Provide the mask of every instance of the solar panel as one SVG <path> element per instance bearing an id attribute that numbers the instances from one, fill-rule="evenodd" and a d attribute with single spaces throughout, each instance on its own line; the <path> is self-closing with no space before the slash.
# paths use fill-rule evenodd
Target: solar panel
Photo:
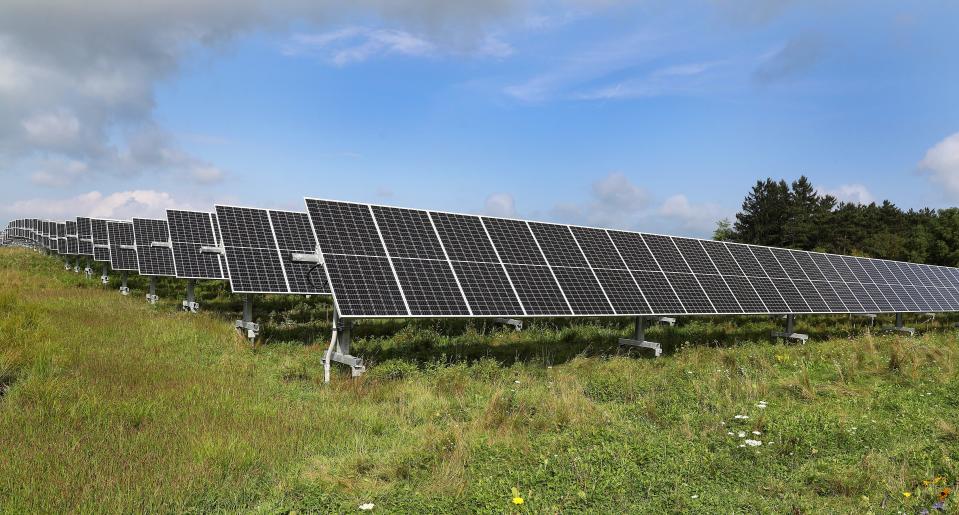
<path id="1" fill-rule="evenodd" d="M 77 231 L 77 224 L 75 220 L 73 221 L 65 221 L 67 245 L 67 254 L 72 255 L 79 255 L 79 249 Z"/>
<path id="2" fill-rule="evenodd" d="M 150 276 L 176 276 L 174 261 L 167 220 L 133 218 L 133 223 L 139 274 Z"/>
<path id="3" fill-rule="evenodd" d="M 214 217 L 211 213 L 179 210 L 167 210 L 167 216 L 173 249 L 176 277 L 187 279 L 226 279 L 225 268 L 222 255 L 214 253 L 201 252 L 202 247 L 218 247 L 218 232 L 215 227 Z"/>
<path id="4" fill-rule="evenodd" d="M 104 262 L 110 262 L 109 237 L 107 227 L 107 220 L 101 219 L 91 219 L 91 229 L 94 258 L 95 261 Z"/>
<path id="5" fill-rule="evenodd" d="M 307 199 L 308 210 L 338 309 L 345 317 L 432 316 L 562 316 L 768 313 L 772 314 L 885 312 L 950 310 L 959 305 L 959 275 L 931 267 L 784 249 L 535 222 Z"/>
<path id="6" fill-rule="evenodd" d="M 139 271 L 137 256 L 133 226 L 132 222 L 107 221 L 107 228 L 110 251 L 110 258 L 111 268 L 118 271 Z"/>
<path id="7" fill-rule="evenodd" d="M 57 222 L 56 226 L 57 242 L 57 250 L 59 254 L 63 255 L 67 255 L 69 250 L 66 235 L 66 224 L 63 222 Z"/>
<path id="8" fill-rule="evenodd" d="M 281 260 L 273 235 L 268 213 L 265 209 L 256 209 L 217 205 L 215 208 L 227 264 L 232 291 L 238 293 L 288 293 L 289 289 L 283 272 Z"/>
<path id="9" fill-rule="evenodd" d="M 290 293 L 315 294 L 329 294 L 329 289 L 325 275 L 318 263 L 308 262 L 295 259 L 295 254 L 315 254 L 317 245 L 308 216 L 305 212 L 297 212 L 270 210 L 269 215 L 277 246 L 279 250 Z"/>
<path id="10" fill-rule="evenodd" d="M 78 254 L 86 256 L 94 256 L 92 236 L 91 219 L 84 217 L 78 217 L 76 222 L 77 226 L 78 242 Z"/>

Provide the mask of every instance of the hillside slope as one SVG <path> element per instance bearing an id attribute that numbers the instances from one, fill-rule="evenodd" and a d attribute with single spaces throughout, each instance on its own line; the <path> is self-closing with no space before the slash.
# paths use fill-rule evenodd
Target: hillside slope
<path id="1" fill-rule="evenodd" d="M 598 341 L 612 342 L 618 331 L 596 326 L 460 335 L 449 348 L 433 343 L 437 332 L 419 328 L 359 344 L 362 350 L 390 358 L 372 366 L 367 376 L 352 382 L 341 369 L 330 386 L 322 385 L 321 348 L 277 341 L 253 350 L 221 317 L 176 313 L 168 306 L 150 307 L 139 296 L 126 298 L 64 270 L 53 260 L 25 250 L 0 250 L 0 512 L 56 512 L 287 511 L 354 512 L 365 502 L 384 512 L 780 512 L 915 512 L 932 505 L 959 472 L 959 346 L 954 329 L 914 338 L 864 336 L 789 346 L 760 341 L 723 348 L 688 345 L 658 360 L 583 351 Z M 485 359 L 457 359 L 455 350 L 478 340 L 494 348 Z M 543 350 L 539 357 L 515 361 L 502 358 L 518 343 Z M 412 357 L 435 352 L 431 362 L 414 361 Z M 955 511 L 955 501 L 947 495 L 944 508 Z"/>

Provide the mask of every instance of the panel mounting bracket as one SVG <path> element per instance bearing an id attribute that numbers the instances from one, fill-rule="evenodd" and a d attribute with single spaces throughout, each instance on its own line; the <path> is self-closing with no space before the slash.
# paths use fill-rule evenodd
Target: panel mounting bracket
<path id="1" fill-rule="evenodd" d="M 154 305 L 158 302 L 159 298 L 156 293 L 157 281 L 157 276 L 151 276 L 150 279 L 149 292 L 146 296 L 146 300 L 147 300 L 149 304 Z"/>
<path id="2" fill-rule="evenodd" d="M 894 326 L 888 326 L 881 329 L 885 332 L 895 332 L 905 334 L 909 336 L 915 336 L 915 328 L 907 327 L 904 326 L 904 320 L 903 313 L 896 313 L 895 324 Z"/>
<path id="3" fill-rule="evenodd" d="M 331 340 L 323 361 L 324 365 L 324 382 L 329 384 L 330 378 L 330 371 L 332 362 L 336 362 L 344 364 L 351 368 L 351 376 L 355 378 L 361 376 L 365 371 L 365 366 L 362 358 L 355 357 L 350 354 L 352 321 L 349 319 L 344 319 L 340 318 L 338 312 L 334 309 Z"/>
<path id="4" fill-rule="evenodd" d="M 129 295 L 130 291 L 129 287 L 127 285 L 128 273 L 124 271 L 121 276 L 121 285 L 119 289 L 120 294 L 125 296 Z"/>
<path id="5" fill-rule="evenodd" d="M 225 255 L 225 247 L 209 246 L 201 246 L 199 250 L 200 254 L 212 254 Z"/>
<path id="6" fill-rule="evenodd" d="M 315 253 L 299 253 L 295 252 L 291 254 L 291 261 L 298 263 L 306 263 L 319 264 L 322 262 L 320 256 Z"/>
<path id="7" fill-rule="evenodd" d="M 260 326 L 252 321 L 252 299 L 250 294 L 244 294 L 243 319 L 235 322 L 236 329 L 241 332 L 246 331 L 246 337 L 252 342 L 254 342 L 260 330 Z"/>
<path id="8" fill-rule="evenodd" d="M 660 344 L 655 342 L 647 341 L 644 336 L 645 330 L 644 321 L 644 317 L 638 315 L 635 319 L 635 323 L 634 338 L 630 339 L 624 338 L 620 338 L 618 342 L 621 345 L 653 350 L 655 358 L 661 356 L 662 352 L 662 348 Z"/>
<path id="9" fill-rule="evenodd" d="M 87 265 L 84 269 L 84 273 L 87 279 L 90 280 L 93 278 L 93 271 L 91 267 Z"/>
<path id="10" fill-rule="evenodd" d="M 106 264 L 103 264 L 102 269 L 102 274 L 100 278 L 102 284 L 105 285 L 109 284 L 109 278 L 107 266 Z"/>
<path id="11" fill-rule="evenodd" d="M 172 241 L 159 242 L 153 241 L 155 242 L 151 242 L 150 247 L 168 248 L 172 250 L 173 246 Z"/>
<path id="12" fill-rule="evenodd" d="M 524 325 L 522 320 L 512 318 L 496 317 L 491 320 L 495 323 L 512 326 L 516 331 L 520 331 L 523 329 Z"/>
<path id="13" fill-rule="evenodd" d="M 658 323 L 672 327 L 675 326 L 676 320 L 674 317 L 660 317 L 655 321 Z"/>
<path id="14" fill-rule="evenodd" d="M 789 314 L 785 316 L 786 322 L 786 328 L 784 332 L 775 331 L 771 332 L 774 339 L 781 338 L 788 340 L 793 340 L 803 344 L 805 344 L 809 337 L 807 334 L 794 332 L 795 314 Z"/>
<path id="15" fill-rule="evenodd" d="M 200 306 L 195 300 L 195 289 L 196 279 L 189 279 L 187 285 L 187 298 L 183 301 L 182 306 L 183 311 L 193 313 L 198 313 Z"/>

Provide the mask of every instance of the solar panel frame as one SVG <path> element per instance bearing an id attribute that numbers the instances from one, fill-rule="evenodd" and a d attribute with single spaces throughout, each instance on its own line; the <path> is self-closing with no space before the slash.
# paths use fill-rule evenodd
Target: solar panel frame
<path id="1" fill-rule="evenodd" d="M 256 208 L 216 204 L 214 207 L 217 218 L 231 290 L 235 293 L 245 293 L 262 294 L 270 293 L 285 294 L 290 292 L 289 286 L 274 233 L 268 210 Z"/>

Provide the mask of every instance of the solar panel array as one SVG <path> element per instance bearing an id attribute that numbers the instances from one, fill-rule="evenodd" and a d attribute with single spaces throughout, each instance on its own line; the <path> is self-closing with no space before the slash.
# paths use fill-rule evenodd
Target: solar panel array
<path id="1" fill-rule="evenodd" d="M 109 242 L 111 268 L 118 271 L 139 271 L 133 226 L 132 222 L 112 221 L 107 221 L 106 224 Z"/>
<path id="2" fill-rule="evenodd" d="M 133 218 L 133 225 L 134 238 L 136 243 L 136 255 L 140 275 L 157 276 L 176 276 L 174 260 L 167 220 Z"/>
<path id="3" fill-rule="evenodd" d="M 315 254 L 316 245 L 307 213 L 217 205 L 215 209 L 223 243 L 232 291 L 239 293 L 268 293 L 329 294 L 325 276 L 318 263 L 301 262 L 293 259 L 294 254 Z"/>
<path id="4" fill-rule="evenodd" d="M 312 199 L 305 200 L 338 309 L 344 317 L 451 317 L 672 315 L 919 312 L 959 310 L 959 270 L 953 268 L 631 232 Z"/>
<path id="5" fill-rule="evenodd" d="M 226 279 L 223 257 L 218 254 L 201 252 L 201 247 L 215 247 L 219 246 L 218 236 L 219 232 L 216 226 L 215 215 L 204 212 L 177 210 L 167 210 L 167 216 L 172 244 L 176 277 L 190 279 Z"/>
<path id="6" fill-rule="evenodd" d="M 91 219 L 91 230 L 94 256 L 94 260 L 100 262 L 111 262 L 109 238 L 107 227 L 107 220 L 103 219 Z"/>

